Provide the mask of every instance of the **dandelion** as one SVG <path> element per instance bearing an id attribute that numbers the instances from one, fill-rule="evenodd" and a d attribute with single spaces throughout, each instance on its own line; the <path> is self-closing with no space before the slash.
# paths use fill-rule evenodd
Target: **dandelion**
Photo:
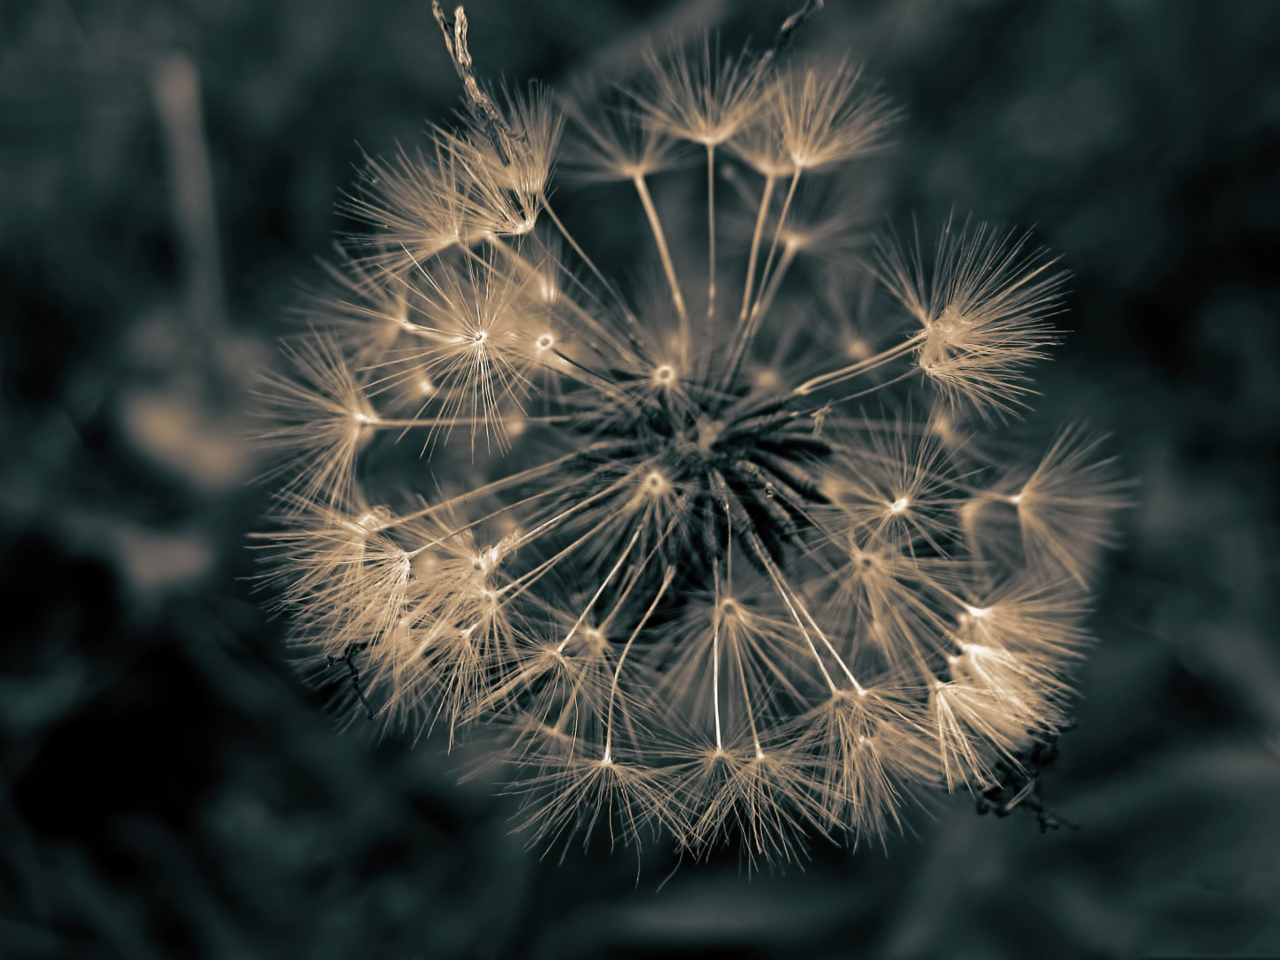
<path id="1" fill-rule="evenodd" d="M 934 789 L 983 791 L 1028 748 L 1067 723 L 1071 667 L 1089 643 L 1081 623 L 1090 581 L 1125 493 L 1095 441 L 1071 429 L 1030 465 L 990 456 L 976 443 L 1030 396 L 1029 368 L 1052 344 L 1063 276 L 1024 236 L 949 222 L 932 250 L 882 240 L 868 263 L 868 195 L 850 190 L 850 167 L 883 149 L 895 112 L 851 65 L 788 60 L 781 47 L 723 58 L 712 41 L 648 55 L 639 77 L 616 86 L 596 84 L 559 103 L 540 90 L 490 90 L 475 76 L 461 7 L 451 20 L 435 8 L 468 99 L 461 129 L 430 131 L 426 147 L 371 163 L 351 207 L 370 227 L 331 268 L 332 290 L 307 302 L 307 327 L 288 348 L 294 370 L 268 386 L 281 489 L 269 577 L 294 619 L 297 649 L 381 723 L 461 739 L 482 730 L 523 804 L 518 823 L 536 843 L 635 842 L 656 831 L 695 855 L 733 845 L 752 863 L 796 857 L 813 837 L 856 842 L 899 829 L 911 800 Z M 566 180 L 570 195 L 605 210 L 634 264 L 630 274 L 592 256 L 590 237 L 557 209 Z M 670 190 L 689 157 L 707 204 L 674 217 Z"/>
<path id="2" fill-rule="evenodd" d="M 882 247 L 877 270 L 885 286 L 922 328 L 915 343 L 917 365 L 953 403 L 974 405 L 979 410 L 1007 410 L 1031 391 L 1025 367 L 1042 358 L 1056 336 L 1045 322 L 1060 308 L 1060 291 L 1066 274 L 1053 271 L 1054 259 L 1038 252 L 1027 253 L 1027 235 L 1003 237 L 984 223 L 970 229 L 950 222 L 941 230 L 935 251 L 930 259 L 918 247 L 908 252 L 890 241 Z"/>

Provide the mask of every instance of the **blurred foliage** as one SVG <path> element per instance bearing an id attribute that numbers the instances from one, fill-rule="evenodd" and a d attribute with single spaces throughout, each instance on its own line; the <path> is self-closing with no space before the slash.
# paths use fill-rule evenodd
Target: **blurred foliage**
<path id="1" fill-rule="evenodd" d="M 1280 548 L 1280 4 L 1254 2 L 831 0 L 800 46 L 861 59 L 909 114 L 891 171 L 893 208 L 929 230 L 952 208 L 1036 230 L 1076 274 L 1066 343 L 1041 376 L 1045 422 L 1081 418 L 1106 429 L 1142 491 L 1094 618 L 1102 641 L 1080 676 L 1079 722 L 1042 784 L 1047 804 L 1073 825 L 1041 834 L 1034 815 L 978 816 L 963 797 L 930 805 L 887 850 L 816 850 L 808 868 L 748 878 L 735 861 L 677 865 L 661 850 L 536 857 L 508 833 L 508 806 L 481 777 L 461 785 L 433 750 L 341 731 L 289 669 L 279 624 L 263 616 L 244 535 L 259 525 L 266 492 L 253 484 L 247 392 L 296 292 L 343 223 L 332 207 L 366 150 L 381 153 L 452 110 L 457 90 L 425 0 L 12 0 L 0 5 L 0 581 L 6 619 L 0 653 L 0 957 L 370 957 L 695 955 L 958 958 L 1280 954 Z M 627 63 L 643 39 L 718 25 L 732 41 L 769 35 L 791 4 L 476 1 L 468 6 L 474 49 L 488 75 L 568 82 L 592 65 Z"/>

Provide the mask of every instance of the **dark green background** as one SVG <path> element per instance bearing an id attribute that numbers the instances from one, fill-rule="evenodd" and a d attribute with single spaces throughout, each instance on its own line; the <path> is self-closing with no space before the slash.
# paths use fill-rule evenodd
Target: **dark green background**
<path id="1" fill-rule="evenodd" d="M 0 452 L 0 957 L 578 957 L 716 953 L 754 957 L 1008 958 L 1280 955 L 1280 666 L 1277 510 L 1280 394 L 1280 3 L 1254 2 L 831 2 L 799 40 L 807 51 L 851 52 L 908 112 L 891 172 L 890 212 L 930 228 L 954 209 L 1035 232 L 1074 271 L 1067 340 L 1041 375 L 1043 425 L 1079 418 L 1107 431 L 1141 493 L 1103 578 L 1094 625 L 1102 641 L 1080 674 L 1079 721 L 1043 786 L 1050 804 L 1079 827 L 1040 835 L 1033 816 L 979 817 L 962 797 L 912 819 L 916 834 L 852 853 L 817 848 L 810 864 L 747 878 L 734 859 L 679 866 L 660 850 L 536 858 L 507 832 L 508 805 L 481 782 L 457 786 L 435 751 L 339 730 L 286 664 L 281 625 L 262 615 L 245 534 L 261 526 L 268 491 L 254 485 L 245 391 L 287 324 L 284 312 L 343 222 L 332 210 L 365 150 L 383 153 L 453 108 L 458 89 L 425 0 L 1 0 L 0 5 Z M 633 57 L 644 38 L 716 24 L 733 40 L 769 37 L 791 4 L 476 1 L 469 5 L 473 51 L 486 75 L 565 82 L 591 64 Z M 190 65 L 198 78 L 211 189 L 167 140 L 154 90 L 163 63 Z M 183 215 L 172 200 L 178 184 L 195 184 Z"/>

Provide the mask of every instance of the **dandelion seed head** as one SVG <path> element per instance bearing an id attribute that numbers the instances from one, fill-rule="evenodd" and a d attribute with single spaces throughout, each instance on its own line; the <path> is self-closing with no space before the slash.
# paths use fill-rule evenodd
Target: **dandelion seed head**
<path id="1" fill-rule="evenodd" d="M 634 93 L 644 123 L 671 136 L 709 147 L 724 143 L 753 118 L 763 94 L 765 72 L 759 60 L 746 54 L 736 58 L 723 57 L 714 38 L 707 36 L 691 48 L 660 53 L 654 47 L 646 51 L 645 59 L 649 83 Z"/>
<path id="2" fill-rule="evenodd" d="M 869 157 L 883 150 L 897 113 L 853 65 L 749 53 L 723 57 L 714 41 L 648 53 L 638 77 L 588 85 L 555 102 L 547 91 L 487 88 L 456 27 L 445 32 L 468 101 L 461 129 L 431 128 L 424 143 L 370 162 L 346 208 L 369 224 L 303 311 L 309 327 L 286 346 L 292 369 L 264 389 L 268 438 L 279 450 L 279 531 L 268 538 L 271 582 L 296 626 L 294 644 L 315 665 L 340 664 L 377 722 L 458 741 L 483 724 L 522 802 L 519 824 L 535 843 L 634 842 L 659 833 L 697 857 L 732 844 L 751 862 L 793 858 L 814 838 L 858 841 L 898 830 L 913 790 L 984 788 L 997 765 L 1065 725 L 1070 667 L 1089 644 L 1081 623 L 1090 584 L 1127 494 L 1096 440 L 1070 428 L 1039 459 L 996 456 L 977 444 L 1032 395 L 1031 366 L 1047 356 L 1064 276 L 1024 236 L 948 221 L 932 245 L 887 238 L 864 254 L 876 191 L 855 191 Z M 614 276 L 581 209 L 596 206 L 625 245 L 629 273 Z"/>

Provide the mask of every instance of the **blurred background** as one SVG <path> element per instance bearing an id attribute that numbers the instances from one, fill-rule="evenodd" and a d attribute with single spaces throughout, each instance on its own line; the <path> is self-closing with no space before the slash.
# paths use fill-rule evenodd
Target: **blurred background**
<path id="1" fill-rule="evenodd" d="M 914 834 L 854 852 L 816 848 L 810 863 L 748 876 L 734 858 L 682 865 L 661 849 L 539 858 L 509 834 L 509 804 L 481 781 L 460 785 L 435 751 L 340 728 L 288 666 L 281 623 L 264 615 L 246 535 L 265 523 L 245 394 L 287 327 L 286 312 L 345 222 L 333 210 L 366 151 L 382 154 L 455 106 L 459 88 L 425 0 L 0 0 L 0 936 L 0 957 L 375 958 L 674 956 L 954 958 L 1280 955 L 1280 532 L 1280 4 L 1269 2 L 832 0 L 798 39 L 800 48 L 857 58 L 907 112 L 891 171 L 890 210 L 931 230 L 951 209 L 1034 231 L 1074 273 L 1066 342 L 1039 372 L 1043 421 L 1084 420 L 1105 431 L 1141 491 L 1101 583 L 1093 625 L 1102 640 L 1080 675 L 1079 719 L 1041 783 L 1046 804 L 1072 825 L 1042 833 L 1033 813 L 980 817 L 962 796 L 912 820 Z M 732 42 L 769 39 L 795 3 L 473 0 L 470 43 L 483 76 L 566 83 L 594 64 L 626 62 L 646 39 L 719 27 Z"/>

